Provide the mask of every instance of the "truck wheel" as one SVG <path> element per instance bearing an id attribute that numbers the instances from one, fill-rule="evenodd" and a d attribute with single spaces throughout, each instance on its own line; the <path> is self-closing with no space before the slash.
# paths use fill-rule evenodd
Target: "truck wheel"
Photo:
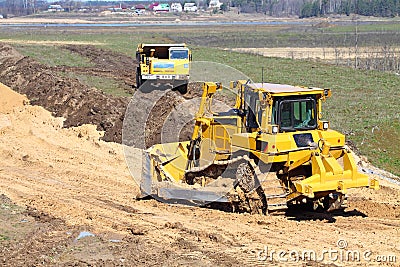
<path id="1" fill-rule="evenodd" d="M 188 91 L 188 84 L 184 84 L 184 85 L 179 86 L 177 89 L 178 92 L 182 94 L 186 94 Z"/>

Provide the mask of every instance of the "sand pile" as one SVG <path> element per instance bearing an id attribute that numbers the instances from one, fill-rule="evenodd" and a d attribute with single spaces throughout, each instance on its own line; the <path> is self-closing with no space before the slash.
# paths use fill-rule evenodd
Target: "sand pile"
<path id="1" fill-rule="evenodd" d="M 27 103 L 25 98 L 2 84 L 0 94 L 2 103 L 6 103 L 0 110 L 0 160 L 2 164 L 0 168 L 0 192 L 12 198 L 16 203 L 38 209 L 57 218 L 61 218 L 71 225 L 87 225 L 103 229 L 113 229 L 119 232 L 127 222 L 114 224 L 104 223 L 118 213 L 109 205 L 103 210 L 104 203 L 113 203 L 116 197 L 124 199 L 126 205 L 133 201 L 138 189 L 126 166 L 121 144 L 109 143 L 100 140 L 103 133 L 97 131 L 95 125 L 85 125 L 69 128 L 63 128 L 64 118 L 52 116 L 50 112 L 39 106 L 32 106 Z M 138 162 L 139 174 L 141 165 L 140 159 L 141 153 L 137 152 Z M 92 210 L 97 208 L 104 211 L 103 216 Z"/>
<path id="2" fill-rule="evenodd" d="M 14 108 L 19 107 L 21 107 L 29 102 L 27 98 L 13 91 L 8 87 L 1 83 L 0 84 L 0 113 L 7 113 L 11 112 Z"/>
<path id="3" fill-rule="evenodd" d="M 97 130 L 105 132 L 103 139 L 107 141 L 121 142 L 121 130 L 125 111 L 129 98 L 125 97 L 114 97 L 106 94 L 95 88 L 89 87 L 78 80 L 61 75 L 58 71 L 64 71 L 69 72 L 73 70 L 63 68 L 59 70 L 54 70 L 50 67 L 39 63 L 29 57 L 25 57 L 8 45 L 0 44 L 0 81 L 19 93 L 27 95 L 33 105 L 38 105 L 42 106 L 51 112 L 54 116 L 63 117 L 66 119 L 64 123 L 65 127 L 78 126 L 85 124 L 93 124 L 97 126 Z M 91 70 L 92 74 L 101 74 L 107 77 L 114 77 L 112 72 L 103 69 L 99 67 Z M 104 57 L 115 58 L 113 54 L 102 53 Z M 117 64 L 109 64 L 118 72 Z M 88 46 L 88 49 L 95 49 L 94 47 Z M 130 66 L 133 67 L 133 60 Z M 111 63 L 107 59 L 105 62 Z M 126 67 L 127 71 L 131 68 Z M 93 55 L 99 55 L 99 53 Z"/>

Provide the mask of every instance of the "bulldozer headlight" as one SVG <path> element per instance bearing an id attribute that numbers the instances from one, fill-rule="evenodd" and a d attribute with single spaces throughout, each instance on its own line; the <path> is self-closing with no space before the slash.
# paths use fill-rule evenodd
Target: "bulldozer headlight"
<path id="1" fill-rule="evenodd" d="M 279 127 L 277 125 L 273 125 L 272 128 L 272 134 L 277 134 L 279 130 Z"/>
<path id="2" fill-rule="evenodd" d="M 318 124 L 318 129 L 321 130 L 328 130 L 329 128 L 329 121 L 319 121 Z"/>

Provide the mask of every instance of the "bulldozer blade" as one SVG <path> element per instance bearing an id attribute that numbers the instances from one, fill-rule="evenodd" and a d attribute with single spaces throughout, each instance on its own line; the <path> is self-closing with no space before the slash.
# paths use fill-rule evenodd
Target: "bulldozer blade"
<path id="1" fill-rule="evenodd" d="M 147 151 L 143 151 L 142 158 L 143 158 L 142 165 L 142 175 L 140 181 L 139 180 L 140 191 L 139 195 L 135 198 L 140 199 L 141 199 L 151 195 L 152 174 L 153 170 L 152 169 L 153 167 L 151 163 L 150 155 Z"/>
<path id="2" fill-rule="evenodd" d="M 230 202 L 227 194 L 233 186 L 233 180 L 226 181 L 222 178 L 212 183 L 207 186 L 193 185 L 186 184 L 184 180 L 185 170 L 188 162 L 187 151 L 187 146 L 190 142 L 176 142 L 178 143 L 158 144 L 144 151 L 143 156 L 142 176 L 140 181 L 141 197 L 150 196 L 161 201 L 169 203 L 192 205 L 205 205 L 212 202 L 226 203 Z"/>
<path id="3" fill-rule="evenodd" d="M 158 197 L 168 202 L 172 202 L 178 204 L 184 204 L 205 205 L 211 202 L 215 202 L 230 203 L 229 199 L 224 195 L 220 195 L 218 192 L 206 191 L 196 190 L 192 189 L 172 188 L 159 188 L 157 196 Z"/>

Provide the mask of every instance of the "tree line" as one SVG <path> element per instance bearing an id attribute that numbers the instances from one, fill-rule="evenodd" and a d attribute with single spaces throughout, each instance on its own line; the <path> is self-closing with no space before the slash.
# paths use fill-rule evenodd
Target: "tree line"
<path id="1" fill-rule="evenodd" d="M 339 0 L 334 1 L 330 0 L 318 0 L 305 3 L 301 8 L 299 16 L 304 18 L 305 17 L 312 17 L 319 16 L 331 13 L 342 14 L 348 15 L 351 13 L 368 16 L 391 17 L 398 16 L 400 12 L 400 0 Z"/>
<path id="2" fill-rule="evenodd" d="M 323 16 L 329 14 L 344 14 L 348 15 L 351 13 L 369 16 L 378 16 L 383 17 L 398 16 L 400 13 L 400 0 L 233 0 L 229 2 L 231 6 L 239 8 L 240 12 L 252 13 L 253 12 L 265 13 L 271 16 L 298 16 L 302 18 L 309 17 Z"/>

